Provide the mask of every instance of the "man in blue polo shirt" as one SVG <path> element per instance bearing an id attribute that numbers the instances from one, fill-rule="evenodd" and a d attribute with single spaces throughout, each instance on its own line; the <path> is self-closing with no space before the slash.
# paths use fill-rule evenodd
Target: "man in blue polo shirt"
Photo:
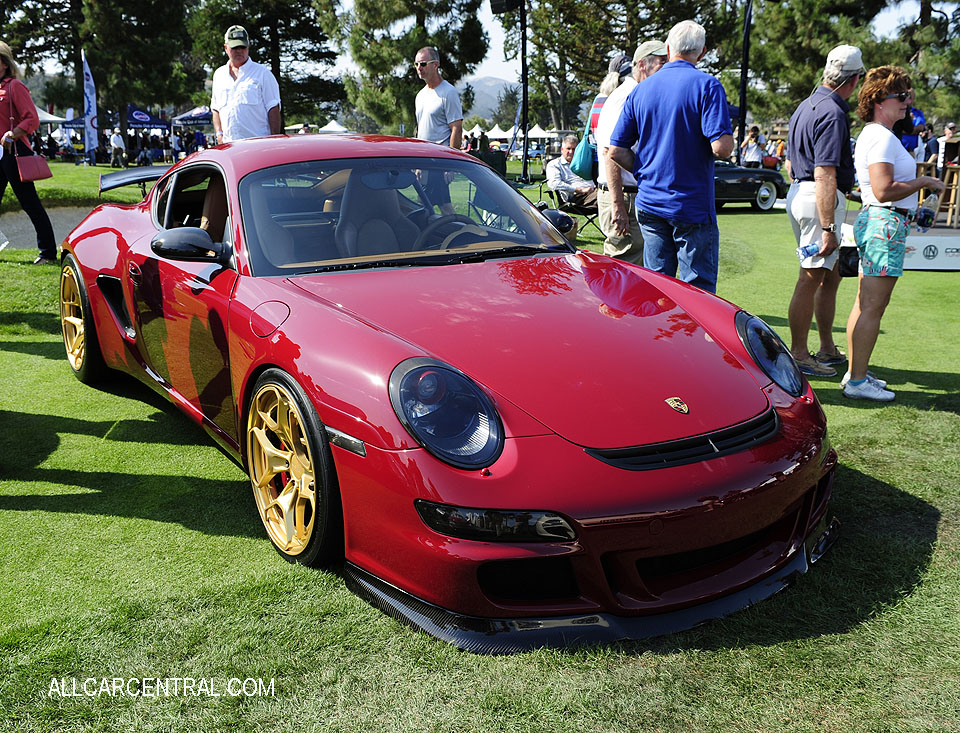
<path id="1" fill-rule="evenodd" d="M 719 238 L 714 201 L 714 158 L 728 158 L 734 149 L 725 92 L 717 79 L 696 69 L 695 65 L 705 54 L 705 29 L 689 19 L 679 23 L 671 29 L 666 41 L 668 61 L 659 72 L 635 87 L 629 96 L 611 138 L 608 156 L 624 169 L 632 172 L 637 181 L 636 211 L 644 242 L 644 264 L 647 268 L 673 276 L 710 292 L 716 292 Z M 636 156 L 631 149 L 634 143 L 638 144 Z"/>
<path id="2" fill-rule="evenodd" d="M 828 54 L 823 74 L 823 84 L 801 103 L 791 118 L 787 153 L 793 182 L 787 195 L 787 211 L 798 245 L 820 244 L 820 252 L 801 260 L 798 279 L 788 310 L 792 353 L 801 371 L 809 376 L 828 377 L 837 375 L 835 367 L 847 361 L 832 339 L 837 295 L 840 279 L 837 265 L 839 235 L 846 211 L 846 193 L 850 192 L 855 182 L 847 99 L 852 95 L 864 71 L 861 51 L 854 46 L 840 45 Z M 808 349 L 808 334 L 815 315 L 821 349 L 813 356 Z"/>

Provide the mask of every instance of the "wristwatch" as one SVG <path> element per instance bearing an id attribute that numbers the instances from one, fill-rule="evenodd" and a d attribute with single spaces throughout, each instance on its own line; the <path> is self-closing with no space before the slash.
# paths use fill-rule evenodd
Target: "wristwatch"
<path id="1" fill-rule="evenodd" d="M 828 226 L 821 226 L 822 231 L 827 232 L 836 233 L 837 229 L 836 223 L 832 223 Z"/>

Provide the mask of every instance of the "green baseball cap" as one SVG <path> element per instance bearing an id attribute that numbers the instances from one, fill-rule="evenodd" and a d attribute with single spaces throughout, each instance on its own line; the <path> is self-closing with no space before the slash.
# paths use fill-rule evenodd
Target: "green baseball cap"
<path id="1" fill-rule="evenodd" d="M 248 47 L 249 43 L 248 34 L 244 27 L 237 25 L 233 25 L 226 32 L 224 38 L 225 45 L 231 48 Z"/>

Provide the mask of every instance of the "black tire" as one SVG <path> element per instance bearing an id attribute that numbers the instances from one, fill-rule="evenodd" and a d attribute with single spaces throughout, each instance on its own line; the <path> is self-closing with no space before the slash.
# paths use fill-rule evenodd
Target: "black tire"
<path id="1" fill-rule="evenodd" d="M 329 565 L 343 556 L 343 529 L 341 505 L 332 457 L 322 423 L 300 385 L 287 372 L 271 368 L 257 378 L 247 410 L 246 431 L 246 465 L 258 511 L 268 536 L 278 553 L 289 562 L 312 566 Z M 270 457 L 285 459 L 286 470 L 274 470 L 277 466 L 269 461 Z M 307 475 L 312 476 L 312 487 L 303 485 Z"/>
<path id="2" fill-rule="evenodd" d="M 776 185 L 772 182 L 768 181 L 764 181 L 759 186 L 751 205 L 754 209 L 762 211 L 768 211 L 772 209 L 776 203 L 778 191 Z"/>
<path id="3" fill-rule="evenodd" d="M 62 260 L 59 298 L 61 327 L 68 364 L 79 380 L 86 384 L 92 384 L 101 380 L 107 370 L 101 351 L 86 289 L 79 267 L 72 253 L 67 253 Z"/>

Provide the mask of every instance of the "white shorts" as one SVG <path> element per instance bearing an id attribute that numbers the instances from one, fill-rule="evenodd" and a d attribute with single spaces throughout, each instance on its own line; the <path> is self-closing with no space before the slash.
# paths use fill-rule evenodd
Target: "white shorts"
<path id="1" fill-rule="evenodd" d="M 787 195 L 787 214 L 793 228 L 797 245 L 802 246 L 821 241 L 822 229 L 816 203 L 816 183 L 812 181 L 792 182 Z M 825 268 L 831 270 L 835 268 L 839 255 L 839 248 L 826 257 L 815 255 L 806 258 L 799 263 L 801 267 L 807 269 Z M 839 189 L 836 193 L 836 201 L 834 213 L 834 222 L 837 228 L 837 238 L 839 243 L 840 230 L 846 216 L 846 197 Z"/>

